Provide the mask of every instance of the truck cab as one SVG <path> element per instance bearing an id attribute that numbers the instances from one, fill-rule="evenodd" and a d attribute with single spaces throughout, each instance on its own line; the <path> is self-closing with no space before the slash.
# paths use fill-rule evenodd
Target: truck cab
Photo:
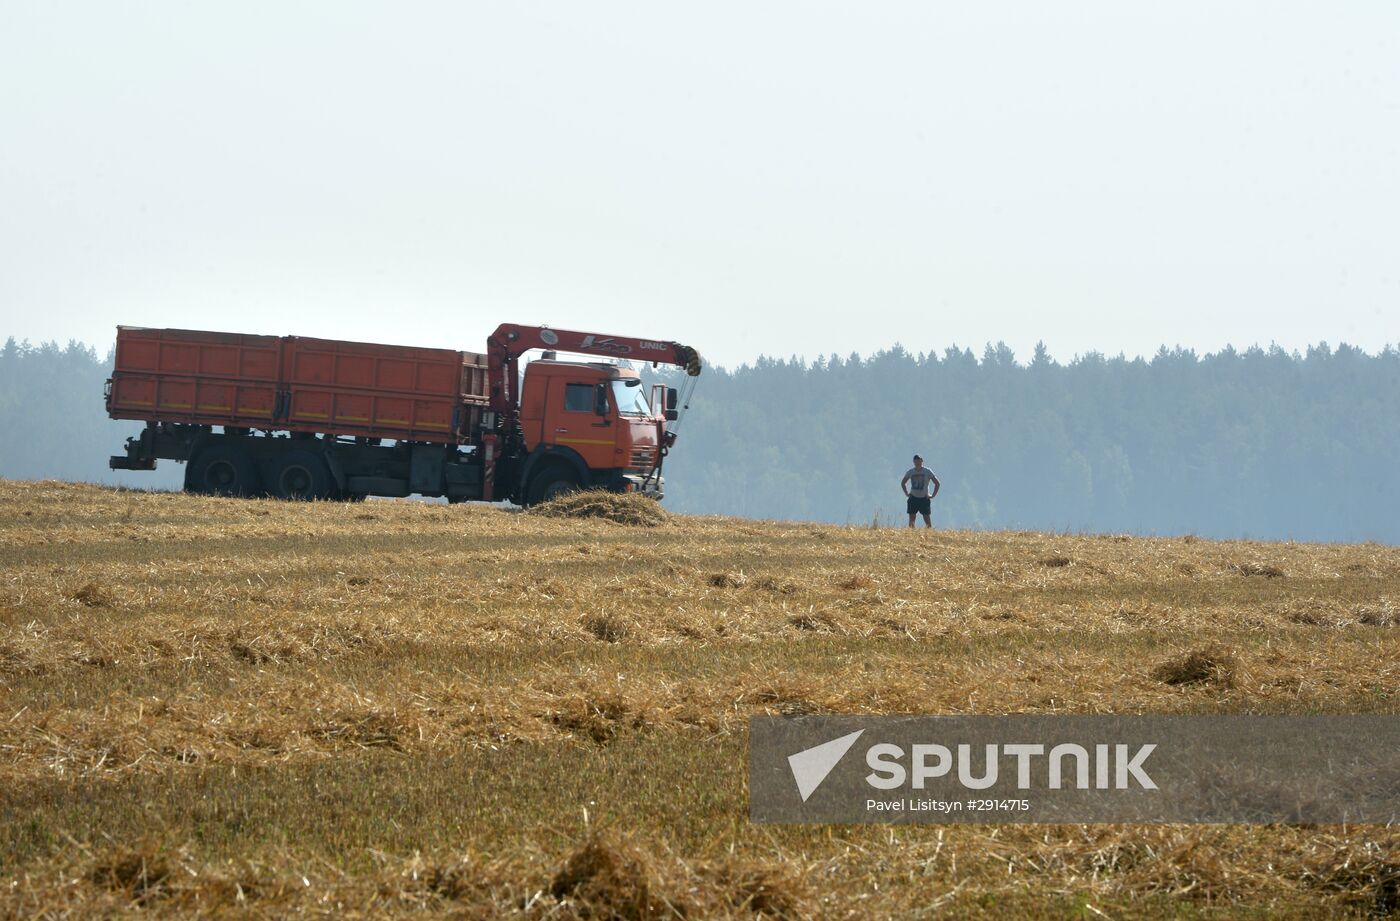
<path id="1" fill-rule="evenodd" d="M 527 452 L 519 481 L 523 504 L 533 504 L 570 490 L 588 487 L 640 492 L 660 497 L 664 486 L 656 467 L 665 436 L 666 410 L 644 386 L 637 371 L 609 363 L 559 360 L 547 357 L 526 364 L 520 402 L 521 432 Z"/>

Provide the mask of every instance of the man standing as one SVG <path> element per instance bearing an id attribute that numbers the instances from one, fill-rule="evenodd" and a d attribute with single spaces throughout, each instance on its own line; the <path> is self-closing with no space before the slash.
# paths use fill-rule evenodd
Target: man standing
<path id="1" fill-rule="evenodd" d="M 916 454 L 913 458 L 914 466 L 906 472 L 901 481 L 901 486 L 907 498 L 907 510 L 909 518 L 908 528 L 914 528 L 917 514 L 922 514 L 926 528 L 931 528 L 931 501 L 938 493 L 942 484 L 930 469 L 924 467 L 922 457 Z M 930 481 L 933 485 L 931 494 L 929 488 Z"/>

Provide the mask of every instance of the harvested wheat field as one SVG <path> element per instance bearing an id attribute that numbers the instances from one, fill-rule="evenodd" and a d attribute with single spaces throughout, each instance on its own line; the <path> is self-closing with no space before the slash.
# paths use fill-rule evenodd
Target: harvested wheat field
<path id="1" fill-rule="evenodd" d="M 66 484 L 0 482 L 0 916 L 156 914 L 578 918 L 753 917 L 1380 917 L 1400 911 L 1400 831 L 1375 827 L 1077 826 L 780 827 L 748 824 L 744 773 L 747 717 L 768 713 L 1395 712 L 1400 705 L 1400 550 L 1376 545 L 1328 546 L 1008 533 L 910 532 L 669 516 L 659 509 L 586 498 L 535 513 L 402 502 L 306 505 L 125 492 Z"/>

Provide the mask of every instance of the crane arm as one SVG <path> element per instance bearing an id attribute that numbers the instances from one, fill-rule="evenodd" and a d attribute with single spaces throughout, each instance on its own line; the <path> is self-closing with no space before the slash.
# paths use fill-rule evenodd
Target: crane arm
<path id="1" fill-rule="evenodd" d="M 500 325 L 488 339 L 488 354 L 492 410 L 513 415 L 514 405 L 512 390 L 518 378 L 518 358 L 531 349 L 549 349 L 567 352 L 666 364 L 682 367 L 692 377 L 700 375 L 703 365 L 700 355 L 694 348 L 672 341 L 616 336 L 507 323 Z"/>

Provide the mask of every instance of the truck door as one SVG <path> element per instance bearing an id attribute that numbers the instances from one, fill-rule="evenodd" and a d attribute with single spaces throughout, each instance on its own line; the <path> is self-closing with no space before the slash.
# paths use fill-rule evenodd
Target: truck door
<path id="1" fill-rule="evenodd" d="M 606 382 L 581 380 L 560 376 L 550 382 L 549 411 L 546 418 L 544 440 L 576 450 L 590 469 L 599 470 L 618 466 L 614 459 L 616 438 L 615 411 L 609 396 L 609 387 Z"/>

